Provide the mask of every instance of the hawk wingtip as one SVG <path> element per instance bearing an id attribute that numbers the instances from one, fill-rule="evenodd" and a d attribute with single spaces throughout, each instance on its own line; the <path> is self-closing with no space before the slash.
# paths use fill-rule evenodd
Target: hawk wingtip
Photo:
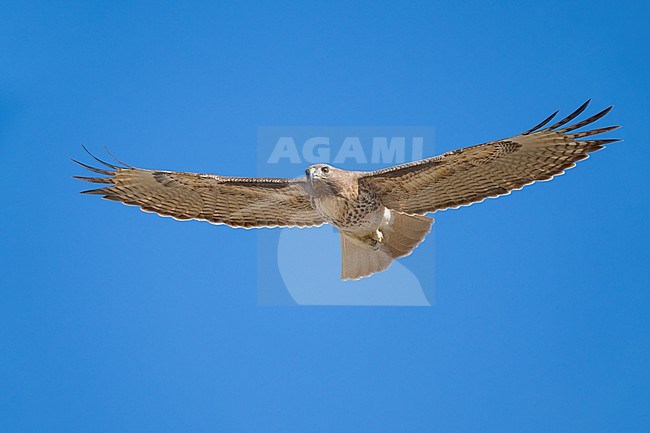
<path id="1" fill-rule="evenodd" d="M 105 144 L 104 146 L 103 146 L 106 153 L 118 163 L 122 165 L 127 168 L 135 168 L 129 164 L 125 163 L 117 158 L 113 154 L 108 148 Z"/>
<path id="2" fill-rule="evenodd" d="M 100 195 L 102 195 L 104 194 L 104 188 L 100 188 L 96 189 L 92 189 L 81 191 L 80 194 Z"/>
<path id="3" fill-rule="evenodd" d="M 559 113 L 559 110 L 557 110 L 541 122 L 523 133 L 522 135 L 526 135 L 535 132 L 546 125 L 548 123 Z"/>

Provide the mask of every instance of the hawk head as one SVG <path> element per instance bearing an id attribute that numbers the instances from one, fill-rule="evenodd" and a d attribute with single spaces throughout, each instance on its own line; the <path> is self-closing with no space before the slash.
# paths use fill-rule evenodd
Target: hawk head
<path id="1" fill-rule="evenodd" d="M 340 192 L 343 187 L 349 183 L 349 171 L 341 170 L 326 164 L 316 164 L 309 167 L 305 170 L 306 178 L 309 192 L 315 196 L 320 196 L 330 194 L 336 194 Z"/>

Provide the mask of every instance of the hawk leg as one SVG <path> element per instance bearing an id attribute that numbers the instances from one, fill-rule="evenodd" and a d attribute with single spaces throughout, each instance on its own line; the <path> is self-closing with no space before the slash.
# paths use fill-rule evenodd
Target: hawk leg
<path id="1" fill-rule="evenodd" d="M 384 236 L 380 229 L 378 229 L 370 235 L 362 239 L 367 244 L 375 251 L 379 249 L 379 245 L 383 240 Z"/>

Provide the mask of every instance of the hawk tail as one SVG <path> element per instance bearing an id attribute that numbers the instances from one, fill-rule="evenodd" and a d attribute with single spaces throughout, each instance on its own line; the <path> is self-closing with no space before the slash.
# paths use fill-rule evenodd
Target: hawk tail
<path id="1" fill-rule="evenodd" d="M 391 218 L 385 226 L 380 227 L 381 239 L 370 237 L 360 238 L 350 233 L 340 232 L 342 252 L 342 279 L 346 280 L 350 279 L 354 280 L 362 278 L 384 270 L 392 263 L 393 259 L 409 255 L 423 240 L 430 231 L 433 219 L 422 215 L 412 215 L 391 210 Z"/>

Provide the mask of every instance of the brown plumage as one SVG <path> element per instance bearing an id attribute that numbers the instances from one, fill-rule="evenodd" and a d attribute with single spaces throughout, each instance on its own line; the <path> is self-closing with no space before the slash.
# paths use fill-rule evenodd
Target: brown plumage
<path id="1" fill-rule="evenodd" d="M 573 113 L 556 123 L 545 128 L 557 112 L 532 129 L 515 136 L 453 151 L 435 157 L 370 172 L 345 171 L 322 163 L 309 167 L 305 177 L 293 179 L 273 178 L 239 178 L 214 175 L 139 169 L 126 164 L 114 165 L 93 157 L 105 168 L 97 168 L 72 160 L 91 171 L 108 177 L 74 177 L 81 180 L 109 185 L 102 188 L 84 191 L 127 204 L 140 206 L 144 210 L 184 220 L 195 219 L 238 227 L 308 227 L 329 223 L 340 230 L 343 258 L 342 279 L 357 279 L 386 269 L 394 259 L 410 254 L 429 232 L 433 220 L 423 214 L 479 202 L 489 197 L 496 197 L 537 181 L 551 179 L 616 139 L 592 139 L 588 137 L 614 130 L 618 125 L 580 132 L 573 132 L 598 120 L 611 111 L 610 107 L 583 121 L 569 126 L 565 126 L 587 108 L 588 100 Z"/>

